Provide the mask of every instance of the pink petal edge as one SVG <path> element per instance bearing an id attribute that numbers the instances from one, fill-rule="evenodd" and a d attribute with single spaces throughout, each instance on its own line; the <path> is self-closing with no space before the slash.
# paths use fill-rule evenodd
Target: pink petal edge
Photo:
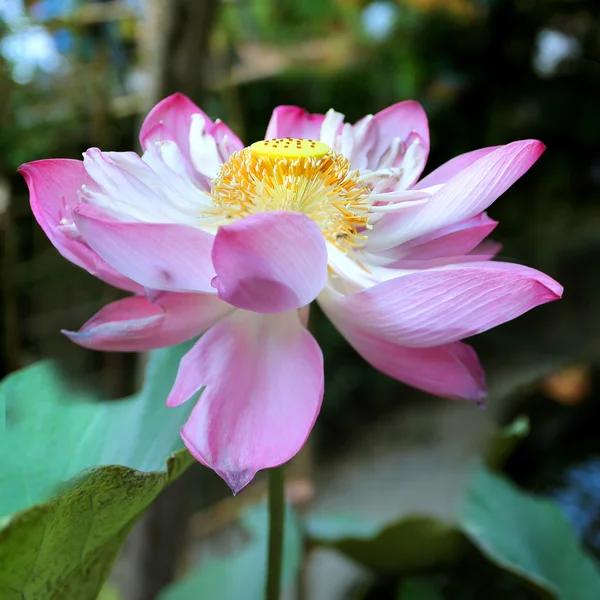
<path id="1" fill-rule="evenodd" d="M 320 409 L 324 386 L 322 354 L 316 341 L 300 322 L 297 311 L 275 315 L 263 315 L 237 310 L 209 330 L 182 359 L 176 381 L 166 404 L 173 407 L 184 402 L 205 385 L 204 390 L 181 434 L 185 444 L 195 458 L 218 473 L 236 494 L 248 484 L 258 470 L 275 467 L 286 462 L 296 454 L 306 441 Z"/>
<path id="2" fill-rule="evenodd" d="M 217 275 L 213 283 L 221 299 L 239 308 L 269 314 L 298 309 L 314 300 L 325 285 L 327 278 L 327 251 L 324 238 L 318 226 L 307 215 L 286 211 L 272 211 L 253 215 L 218 229 L 212 251 L 212 260 Z"/>

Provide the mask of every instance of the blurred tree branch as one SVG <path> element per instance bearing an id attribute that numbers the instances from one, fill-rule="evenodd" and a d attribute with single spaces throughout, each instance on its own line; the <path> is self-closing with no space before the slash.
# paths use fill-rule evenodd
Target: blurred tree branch
<path id="1" fill-rule="evenodd" d="M 196 102 L 200 102 L 206 88 L 207 75 L 210 71 L 209 42 L 218 11 L 218 0 L 149 0 L 141 38 L 142 60 L 147 63 L 150 76 L 150 90 L 148 96 L 148 108 L 167 95 L 177 92 L 181 92 L 189 96 Z"/>

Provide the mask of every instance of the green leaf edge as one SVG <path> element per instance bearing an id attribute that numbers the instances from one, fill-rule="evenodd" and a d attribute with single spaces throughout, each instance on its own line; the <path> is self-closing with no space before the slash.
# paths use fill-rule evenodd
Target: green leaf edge
<path id="1" fill-rule="evenodd" d="M 7 516 L 0 520 L 0 553 L 13 536 L 18 536 L 21 531 L 27 532 L 38 523 L 48 522 L 63 504 L 75 503 L 85 493 L 85 488 L 94 485 L 95 480 L 118 481 L 121 486 L 124 481 L 133 481 L 137 479 L 154 480 L 148 491 L 148 499 L 139 511 L 135 511 L 125 522 L 117 533 L 101 540 L 93 549 L 84 548 L 87 552 L 99 551 L 112 541 L 116 542 L 114 550 L 105 563 L 105 568 L 98 580 L 97 593 L 99 593 L 108 576 L 120 549 L 131 530 L 158 495 L 171 483 L 183 474 L 195 461 L 187 449 L 181 449 L 172 454 L 166 461 L 166 470 L 146 472 L 120 465 L 107 465 L 88 469 L 69 482 L 49 500 L 33 505 L 23 510 Z M 4 587 L 3 579 L 9 575 L 4 570 L 0 575 L 0 591 L 4 594 L 12 592 L 15 599 L 27 597 L 22 590 Z M 51 590 L 44 600 L 54 599 L 59 600 L 64 598 L 63 588 Z M 11 600 L 8 596 L 2 596 L 3 600 Z M 88 598 L 96 598 L 96 594 Z"/>

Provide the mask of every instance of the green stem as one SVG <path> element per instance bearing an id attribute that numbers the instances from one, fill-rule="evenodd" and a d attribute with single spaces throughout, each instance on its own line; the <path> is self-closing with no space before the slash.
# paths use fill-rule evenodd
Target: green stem
<path id="1" fill-rule="evenodd" d="M 266 594 L 266 600 L 280 600 L 282 559 L 283 555 L 284 523 L 285 504 L 284 489 L 284 465 L 268 471 L 269 482 L 269 534 L 268 567 Z"/>

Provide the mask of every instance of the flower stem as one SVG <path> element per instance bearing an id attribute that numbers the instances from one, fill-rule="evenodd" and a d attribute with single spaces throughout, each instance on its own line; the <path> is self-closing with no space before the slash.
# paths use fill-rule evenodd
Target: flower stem
<path id="1" fill-rule="evenodd" d="M 283 552 L 284 526 L 285 501 L 284 494 L 284 465 L 273 469 L 268 470 L 269 484 L 269 534 L 268 567 L 266 594 L 266 600 L 279 600 L 281 587 L 281 575 Z"/>

